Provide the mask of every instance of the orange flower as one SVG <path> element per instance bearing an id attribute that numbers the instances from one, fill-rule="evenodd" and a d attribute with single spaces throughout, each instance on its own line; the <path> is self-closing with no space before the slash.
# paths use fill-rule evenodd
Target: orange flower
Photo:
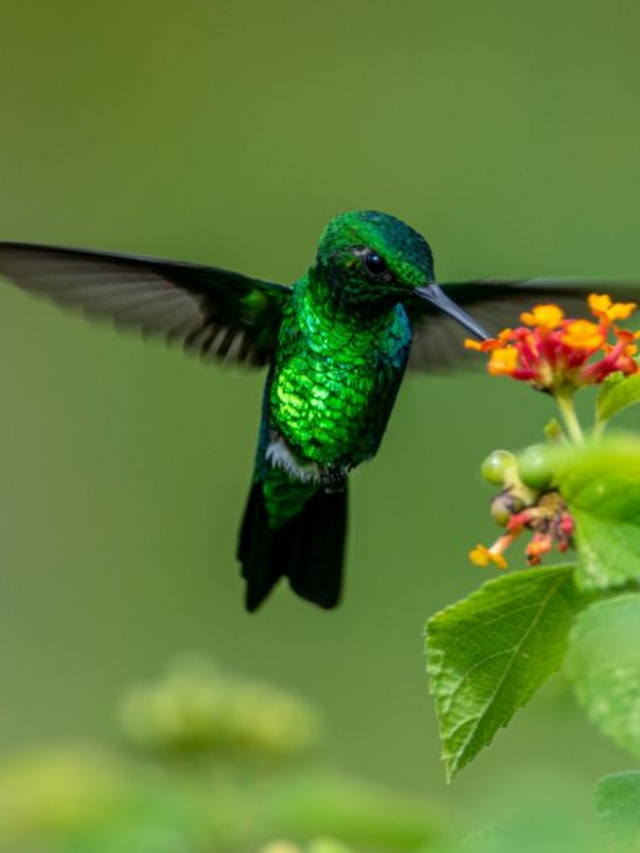
<path id="1" fill-rule="evenodd" d="M 469 558 L 474 565 L 485 568 L 492 562 L 498 569 L 506 569 L 508 566 L 507 561 L 497 548 L 498 544 L 505 537 L 501 537 L 496 544 L 490 549 L 485 546 L 478 544 L 476 548 L 469 552 Z"/>
<path id="2" fill-rule="evenodd" d="M 513 337 L 513 331 L 508 328 L 501 331 L 497 338 L 489 338 L 482 341 L 467 338 L 464 342 L 464 347 L 470 349 L 481 352 L 489 352 L 494 350 L 506 343 Z"/>
<path id="3" fill-rule="evenodd" d="M 603 382 L 611 373 L 620 371 L 628 375 L 640 372 L 640 363 L 634 357 L 637 351 L 635 342 L 640 334 L 618 328 L 613 321 L 628 318 L 636 306 L 632 303 L 614 303 L 608 295 L 591 294 L 588 301 L 592 313 L 598 318 L 599 322 L 582 319 L 564 318 L 561 307 L 551 304 L 534 306 L 532 310 L 521 314 L 521 320 L 528 325 L 502 331 L 497 337 L 480 342 L 469 340 L 464 343 L 467 348 L 490 354 L 487 367 L 492 376 L 507 376 L 519 381 L 528 382 L 536 389 L 565 394 L 584 386 Z"/>
<path id="4" fill-rule="evenodd" d="M 467 338 L 464 341 L 464 346 L 466 349 L 470 349 L 481 352 L 486 351 L 486 348 L 482 346 L 487 344 L 487 340 L 479 341 L 475 339 Z M 493 339 L 488 339 L 489 340 Z"/>
<path id="5" fill-rule="evenodd" d="M 635 310 L 637 306 L 636 303 L 616 303 L 609 309 L 608 316 L 611 321 L 622 320 L 626 320 Z"/>
<path id="6" fill-rule="evenodd" d="M 518 365 L 519 356 L 518 351 L 515 347 L 511 346 L 495 348 L 491 354 L 488 366 L 489 373 L 494 376 L 511 376 Z"/>
<path id="7" fill-rule="evenodd" d="M 626 320 L 637 307 L 636 303 L 613 303 L 610 297 L 606 295 L 591 294 L 588 299 L 588 304 L 592 314 L 606 322 L 614 322 L 617 320 Z"/>
<path id="8" fill-rule="evenodd" d="M 577 320 L 569 323 L 566 327 L 561 339 L 564 344 L 572 349 L 583 350 L 595 350 L 601 347 L 605 341 L 605 336 L 599 326 L 587 320 Z"/>
<path id="9" fill-rule="evenodd" d="M 525 312 L 520 315 L 520 319 L 527 325 L 538 328 L 552 330 L 558 327 L 562 321 L 564 316 L 562 309 L 558 306 L 553 304 L 548 304 L 544 305 L 538 305 L 533 308 L 531 312 Z"/>

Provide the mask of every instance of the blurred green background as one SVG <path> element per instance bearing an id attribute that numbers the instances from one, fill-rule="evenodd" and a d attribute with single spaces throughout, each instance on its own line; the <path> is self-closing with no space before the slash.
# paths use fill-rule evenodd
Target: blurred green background
<path id="1" fill-rule="evenodd" d="M 396 214 L 426 234 L 434 249 L 439 278 L 557 274 L 640 277 L 640 51 L 640 6 L 633 0 L 540 0 L 536 3 L 466 0 L 210 2 L 75 2 L 71 0 L 0 0 L 0 233 L 2 237 L 169 256 L 211 263 L 291 283 L 312 260 L 317 237 L 329 216 L 349 208 L 377 208 Z M 422 632 L 426 616 L 476 587 L 487 575 L 467 564 L 467 549 L 494 536 L 477 467 L 490 449 L 536 441 L 552 406 L 517 384 L 477 377 L 411 379 L 403 389 L 380 456 L 354 476 L 346 597 L 338 612 L 325 614 L 295 599 L 283 587 L 257 616 L 245 615 L 233 547 L 251 472 L 259 416 L 262 375 L 199 366 L 170 351 L 88 326 L 6 287 L 0 288 L 0 680 L 0 746 L 6 751 L 43 741 L 107 734 L 114 695 L 129 682 L 156 672 L 178 651 L 202 651 L 232 670 L 272 681 L 314 700 L 326 717 L 329 754 L 351 771 L 464 807 L 493 786 L 548 771 L 583 785 L 629 762 L 584 721 L 562 681 L 556 680 L 448 791 L 439 761 L 435 719 L 423 671 Z"/>

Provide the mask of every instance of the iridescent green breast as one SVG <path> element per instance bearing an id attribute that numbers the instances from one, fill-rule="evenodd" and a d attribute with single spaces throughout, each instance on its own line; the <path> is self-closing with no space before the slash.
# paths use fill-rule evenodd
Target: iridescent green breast
<path id="1" fill-rule="evenodd" d="M 403 308 L 398 306 L 374 320 L 360 317 L 330 316 L 313 304 L 305 287 L 300 285 L 284 320 L 280 333 L 278 358 L 272 372 L 269 396 L 270 422 L 299 458 L 325 466 L 351 467 L 374 455 L 381 441 L 405 368 L 411 340 L 410 326 Z"/>

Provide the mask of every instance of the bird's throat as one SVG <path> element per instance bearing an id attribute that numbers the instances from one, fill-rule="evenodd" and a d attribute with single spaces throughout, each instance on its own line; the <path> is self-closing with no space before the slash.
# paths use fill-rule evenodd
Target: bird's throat
<path id="1" fill-rule="evenodd" d="M 309 307 L 321 320 L 371 333 L 383 330 L 393 320 L 397 299 L 388 295 L 381 295 L 367 282 L 342 277 L 336 273 L 326 273 L 317 267 L 312 267 L 302 285 L 301 290 Z"/>

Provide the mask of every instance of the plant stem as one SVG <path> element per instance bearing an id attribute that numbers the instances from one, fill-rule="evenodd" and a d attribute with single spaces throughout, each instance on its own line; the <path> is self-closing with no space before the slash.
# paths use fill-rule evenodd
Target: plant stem
<path id="1" fill-rule="evenodd" d="M 579 444 L 584 443 L 584 435 L 576 414 L 573 396 L 569 394 L 557 393 L 555 398 L 559 408 L 569 436 L 574 443 Z"/>

